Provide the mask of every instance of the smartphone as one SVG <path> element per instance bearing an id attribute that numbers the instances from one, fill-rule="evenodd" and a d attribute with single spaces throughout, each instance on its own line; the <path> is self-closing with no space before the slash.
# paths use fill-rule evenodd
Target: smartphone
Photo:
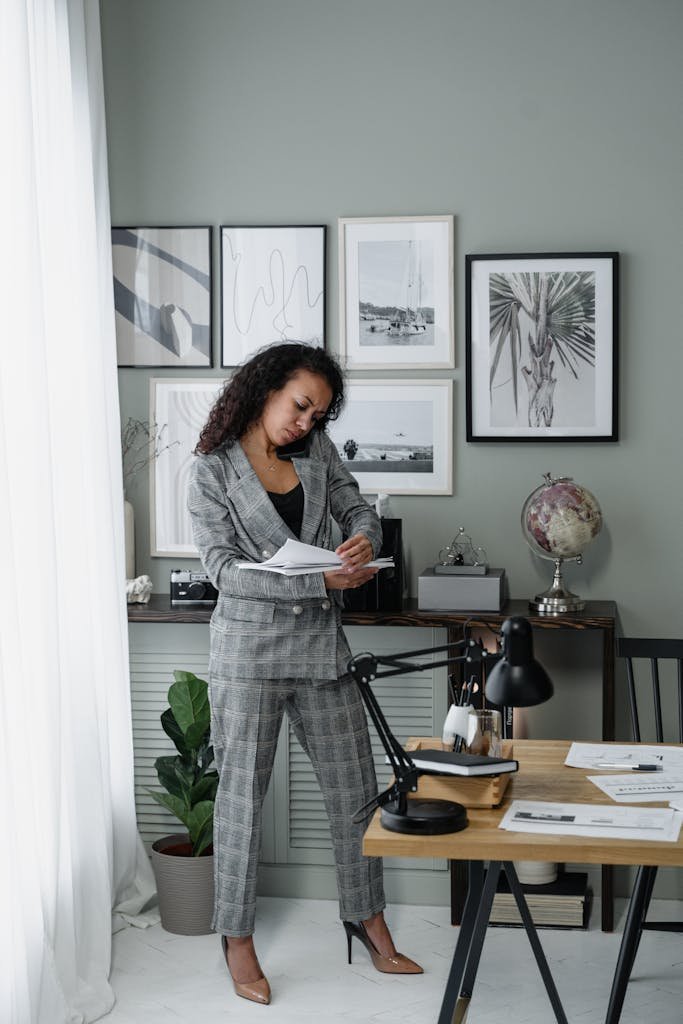
<path id="1" fill-rule="evenodd" d="M 277 458 L 285 461 L 289 460 L 293 457 L 308 457 L 311 439 L 309 433 L 303 437 L 287 445 L 276 448 L 276 454 Z"/>

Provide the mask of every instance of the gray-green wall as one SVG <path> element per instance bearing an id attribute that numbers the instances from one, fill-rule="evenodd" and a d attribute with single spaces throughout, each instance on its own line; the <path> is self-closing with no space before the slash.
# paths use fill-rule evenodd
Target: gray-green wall
<path id="1" fill-rule="evenodd" d="M 625 632 L 643 635 L 681 635 L 681 433 L 683 172 L 683 4 L 678 0 L 198 0 L 101 0 L 112 218 L 117 224 L 328 224 L 328 344 L 338 350 L 337 217 L 454 213 L 456 369 L 422 373 L 455 381 L 454 492 L 452 497 L 393 497 L 393 510 L 403 517 L 413 594 L 416 576 L 462 523 L 508 573 L 513 597 L 529 597 L 549 584 L 549 563 L 539 563 L 526 547 L 519 528 L 520 506 L 546 470 L 572 476 L 595 492 L 604 510 L 605 527 L 580 568 L 568 566 L 566 578 L 584 597 L 618 601 Z M 467 252 L 619 251 L 621 255 L 620 440 L 617 444 L 467 444 L 465 438 L 464 335 L 464 257 Z M 544 731 L 558 735 L 598 733 L 599 687 L 590 665 L 599 652 L 574 639 L 542 651 L 563 692 L 544 712 Z M 146 484 L 137 489 L 138 572 L 149 572 L 158 591 L 167 590 L 170 561 L 149 558 Z M 171 371 L 121 370 L 121 414 L 147 417 L 147 378 Z M 214 352 L 220 352 L 219 288 L 215 288 Z M 581 705 L 572 701 L 575 674 L 581 673 Z"/>

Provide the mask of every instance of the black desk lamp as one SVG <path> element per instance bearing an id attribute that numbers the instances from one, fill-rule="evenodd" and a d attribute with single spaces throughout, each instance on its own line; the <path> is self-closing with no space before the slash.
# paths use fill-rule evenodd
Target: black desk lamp
<path id="1" fill-rule="evenodd" d="M 407 793 L 417 791 L 417 779 L 424 771 L 418 768 L 391 731 L 370 686 L 372 680 L 460 663 L 473 664 L 496 663 L 486 679 L 485 694 L 492 703 L 508 706 L 532 706 L 548 700 L 553 695 L 553 685 L 544 669 L 534 658 L 531 626 L 525 618 L 514 617 L 504 621 L 501 629 L 502 651 L 493 653 L 486 650 L 481 641 L 467 636 L 454 643 L 379 657 L 369 653 L 360 654 L 349 660 L 349 671 L 359 684 L 362 697 L 393 769 L 395 780 L 389 788 L 375 797 L 356 812 L 354 821 L 362 820 L 377 807 L 382 807 L 381 824 L 387 830 L 406 833 L 431 835 L 457 832 L 468 826 L 465 806 L 452 801 L 432 799 L 408 799 Z M 466 653 L 429 663 L 416 663 L 405 659 L 464 647 Z M 378 671 L 379 666 L 388 666 L 387 670 Z"/>

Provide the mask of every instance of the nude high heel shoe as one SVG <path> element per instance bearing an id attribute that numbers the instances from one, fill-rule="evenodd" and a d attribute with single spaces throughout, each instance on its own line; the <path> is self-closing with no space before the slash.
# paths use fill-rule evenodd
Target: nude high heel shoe
<path id="1" fill-rule="evenodd" d="M 351 954 L 352 938 L 357 938 L 365 947 L 370 955 L 373 965 L 379 972 L 394 974 L 423 974 L 423 968 L 415 962 L 402 954 L 397 953 L 393 956 L 383 956 L 375 946 L 365 928 L 363 922 L 357 923 L 342 921 L 346 933 L 348 946 L 348 964 L 352 963 Z"/>
<path id="2" fill-rule="evenodd" d="M 255 981 L 246 983 L 239 983 L 232 976 L 228 960 L 228 941 L 227 936 L 221 935 L 221 944 L 225 960 L 226 966 L 233 982 L 234 991 L 239 996 L 258 1003 L 268 1005 L 271 999 L 271 991 L 267 979 L 263 976 Z"/>

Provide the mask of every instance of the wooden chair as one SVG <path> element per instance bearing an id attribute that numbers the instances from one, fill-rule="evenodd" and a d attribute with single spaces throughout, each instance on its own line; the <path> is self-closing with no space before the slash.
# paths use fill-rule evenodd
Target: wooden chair
<path id="1" fill-rule="evenodd" d="M 616 638 L 616 656 L 625 659 L 627 677 L 632 739 L 637 742 L 665 742 L 662 709 L 662 695 L 660 683 L 660 662 L 675 663 L 677 688 L 677 742 L 683 743 L 683 639 Z M 609 1003 L 606 1024 L 618 1024 L 627 986 L 636 956 L 643 930 L 655 930 L 675 932 L 683 932 L 683 922 L 654 922 L 646 920 L 657 873 L 657 867 L 640 866 L 637 873 L 628 912 Z M 644 708 L 644 693 L 638 703 L 634 665 L 635 660 L 648 662 L 653 712 L 649 716 L 654 734 L 642 739 L 640 724 Z M 676 742 L 675 737 L 667 736 L 666 742 Z"/>

